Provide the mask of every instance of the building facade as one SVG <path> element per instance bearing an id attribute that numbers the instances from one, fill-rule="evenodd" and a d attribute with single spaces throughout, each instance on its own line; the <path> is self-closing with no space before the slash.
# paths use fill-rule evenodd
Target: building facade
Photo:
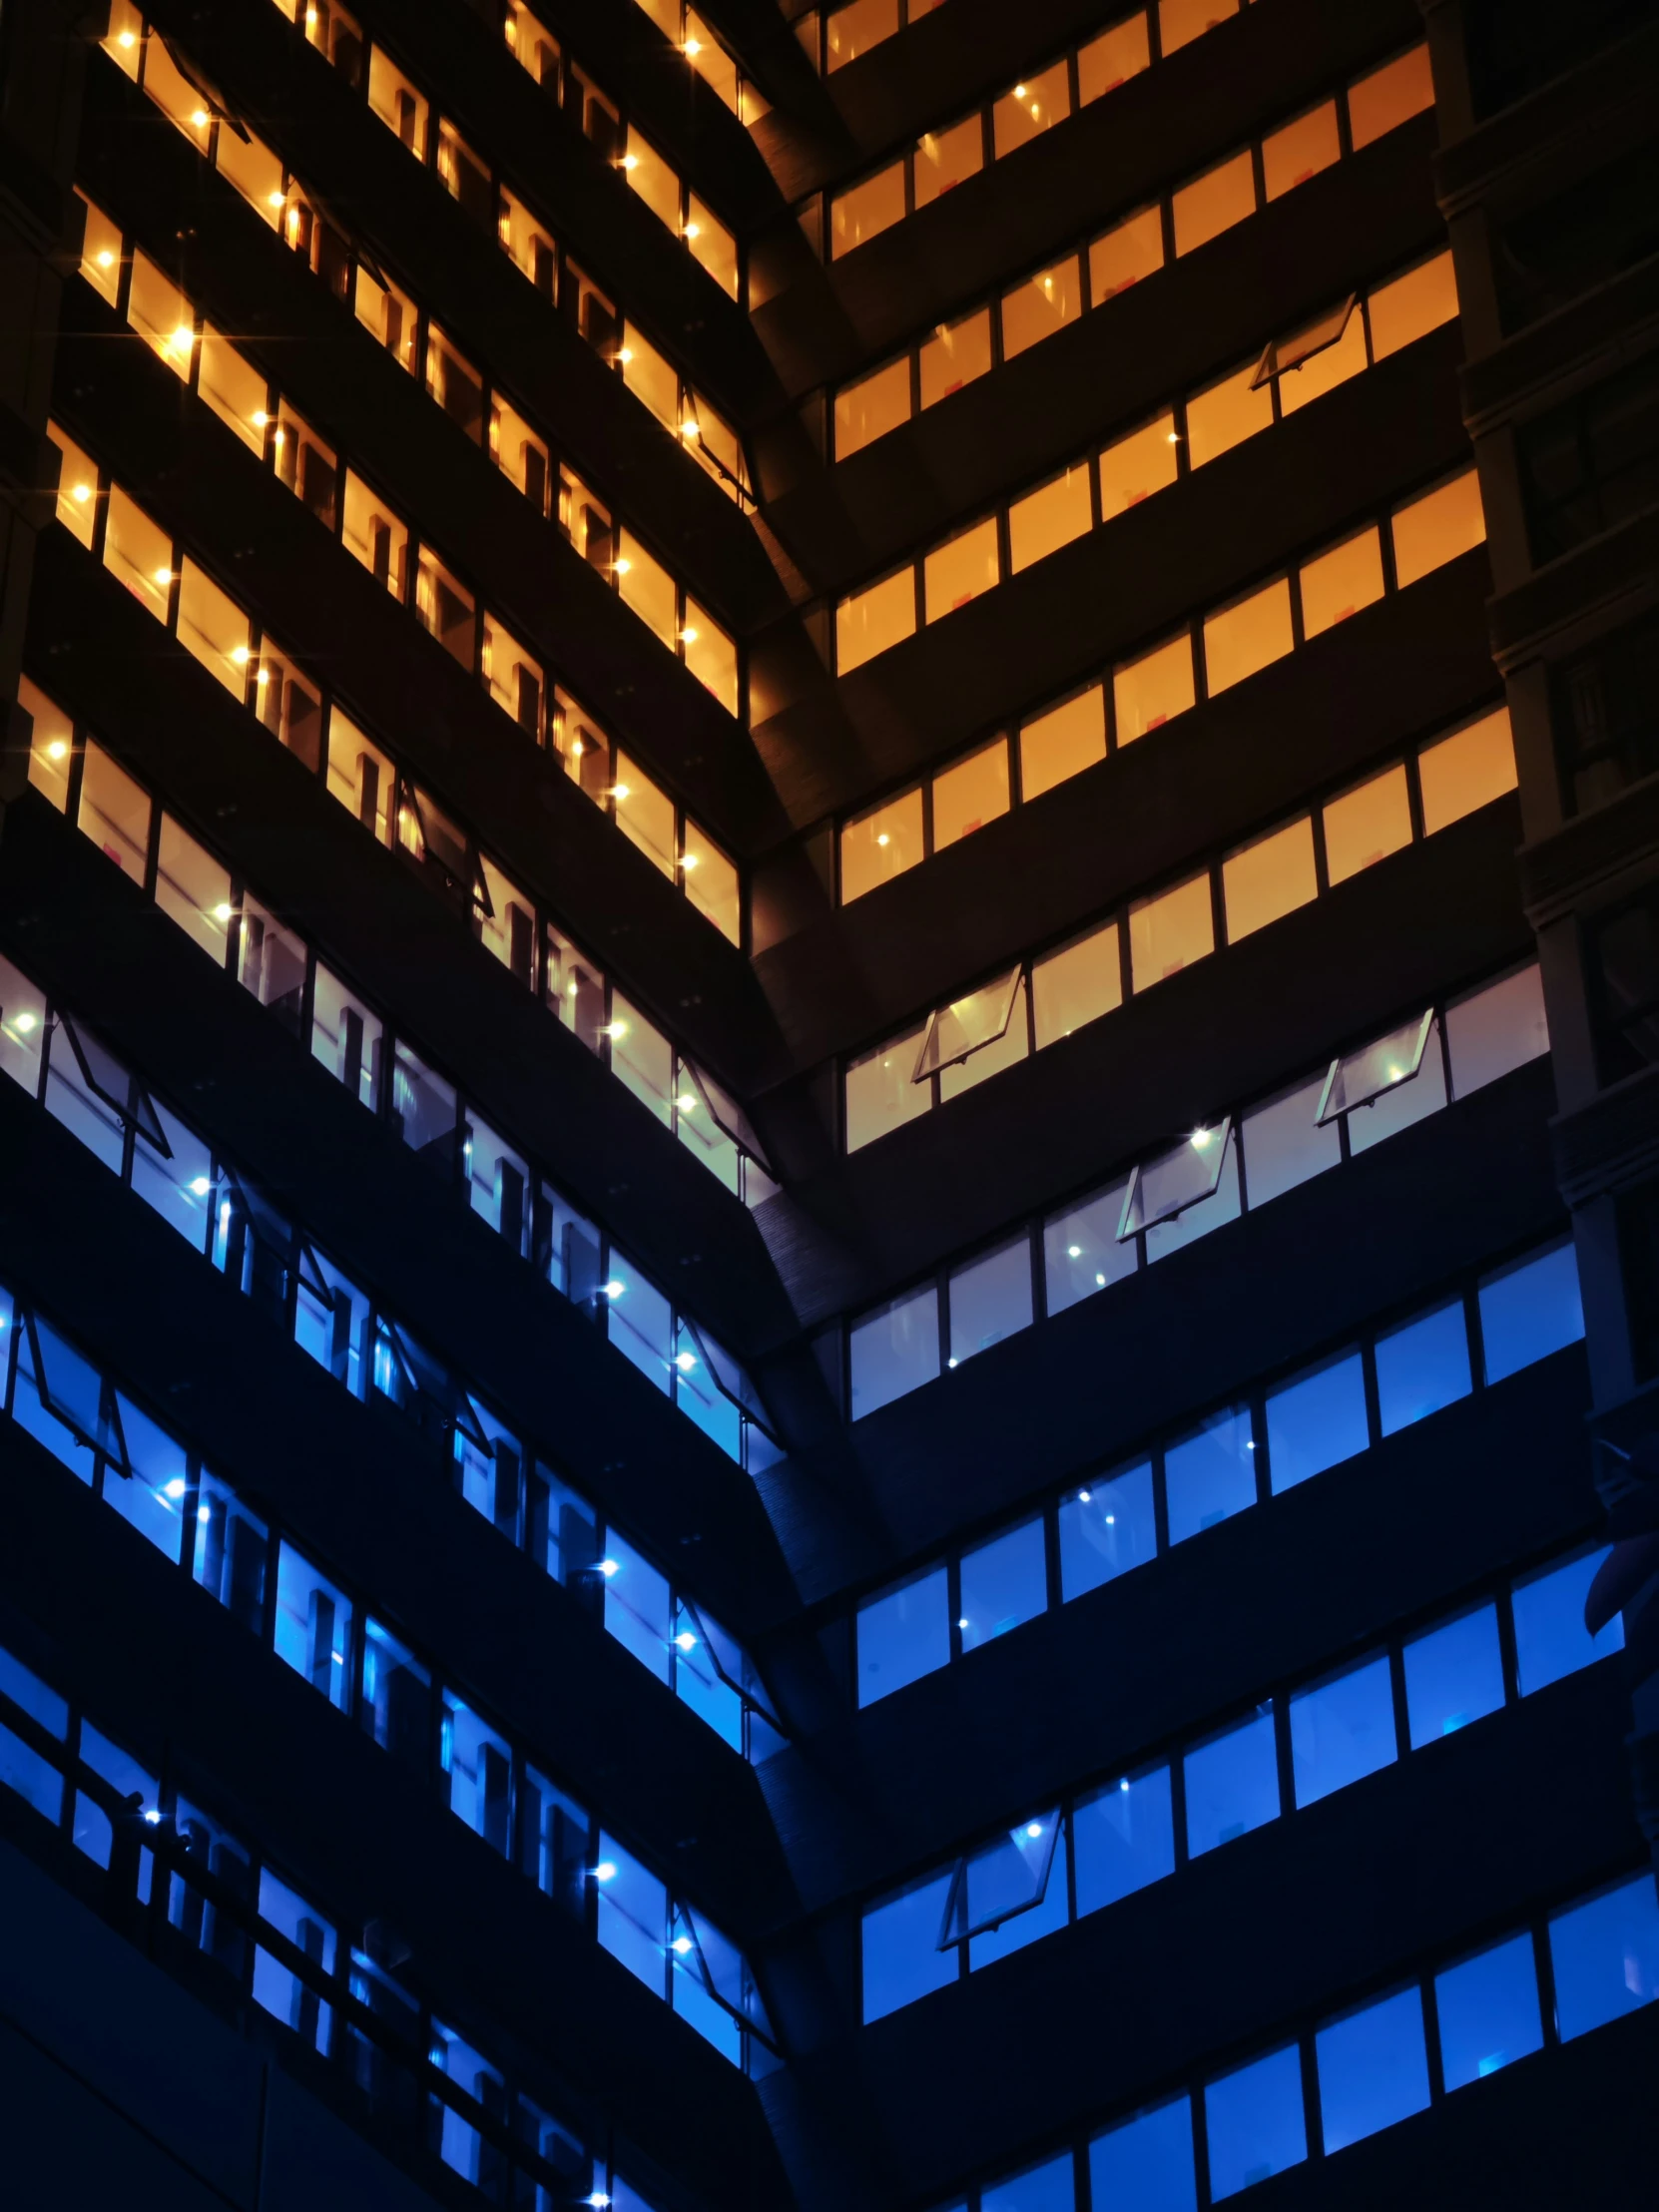
<path id="1" fill-rule="evenodd" d="M 1441 0 L 8 0 L 0 19 L 4 769 L 0 830 L 0 2002 L 11 2202 L 676 2212 L 1184 2212 L 1247 2192 L 1262 2206 L 1646 2204 L 1658 1986 L 1659 1213 L 1654 1119 L 1658 47 L 1652 7 Z"/>

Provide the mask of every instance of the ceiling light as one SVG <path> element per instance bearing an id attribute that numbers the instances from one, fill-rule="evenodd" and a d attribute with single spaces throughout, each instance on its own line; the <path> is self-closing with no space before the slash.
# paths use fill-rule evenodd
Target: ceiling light
<path id="1" fill-rule="evenodd" d="M 61 739 L 52 741 L 47 748 L 48 758 L 57 761 L 64 759 L 70 750 L 67 742 Z"/>
<path id="2" fill-rule="evenodd" d="M 84 483 L 75 485 L 72 490 L 72 497 L 78 503 L 86 503 L 93 495 L 92 487 Z"/>

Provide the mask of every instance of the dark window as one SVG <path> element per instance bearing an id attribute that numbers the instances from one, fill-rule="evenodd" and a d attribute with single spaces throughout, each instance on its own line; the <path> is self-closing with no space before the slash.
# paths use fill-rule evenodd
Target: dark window
<path id="1" fill-rule="evenodd" d="M 1516 443 L 1534 562 L 1547 562 L 1613 528 L 1659 497 L 1659 349 L 1522 429 Z"/>
<path id="2" fill-rule="evenodd" d="M 1501 316 L 1505 332 L 1517 331 L 1659 251 L 1659 145 L 1649 143 L 1597 170 L 1548 203 L 1513 220 L 1497 232 L 1493 260 Z"/>
<path id="3" fill-rule="evenodd" d="M 1578 0 L 1569 8 L 1555 0 L 1479 0 L 1465 18 L 1471 100 L 1476 120 L 1490 117 L 1649 20 L 1651 0 Z"/>
<path id="4" fill-rule="evenodd" d="M 1591 650 L 1564 665 L 1555 675 L 1552 721 L 1556 731 L 1564 807 L 1570 814 L 1594 806 L 1634 782 L 1659 771 L 1659 616 L 1651 615 L 1600 640 Z"/>
<path id="5" fill-rule="evenodd" d="M 1600 1077 L 1603 1083 L 1613 1083 L 1659 1060 L 1659 891 L 1652 891 L 1599 922 L 1592 938 L 1589 959 Z"/>

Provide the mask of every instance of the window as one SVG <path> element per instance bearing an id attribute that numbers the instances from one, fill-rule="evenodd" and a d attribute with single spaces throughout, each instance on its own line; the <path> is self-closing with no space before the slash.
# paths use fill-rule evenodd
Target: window
<path id="1" fill-rule="evenodd" d="M 931 1103 L 928 1085 L 910 1080 L 925 1031 L 919 1027 L 848 1063 L 844 1084 L 846 1151 L 851 1152 L 927 1110 Z"/>
<path id="2" fill-rule="evenodd" d="M 1036 275 L 1003 295 L 1000 307 L 1003 357 L 1006 362 L 1080 316 L 1083 307 L 1079 263 L 1073 256 Z"/>
<path id="3" fill-rule="evenodd" d="M 1380 531 L 1372 525 L 1306 563 L 1299 571 L 1304 637 L 1310 640 L 1384 596 Z"/>
<path id="4" fill-rule="evenodd" d="M 1271 202 L 1338 162 L 1341 154 L 1336 103 L 1330 100 L 1266 137 L 1262 149 L 1266 199 Z"/>
<path id="5" fill-rule="evenodd" d="M 1059 2157 L 982 2190 L 979 2198 L 980 2212 L 1074 2212 L 1073 2162 L 1068 2150 Z"/>
<path id="6" fill-rule="evenodd" d="M 408 545 L 408 532 L 353 471 L 346 470 L 344 495 L 342 541 L 352 554 L 397 601 L 402 602 L 405 592 Z"/>
<path id="7" fill-rule="evenodd" d="M 837 391 L 834 406 L 834 456 L 841 461 L 910 418 L 910 359 L 906 356 Z"/>
<path id="8" fill-rule="evenodd" d="M 196 340 L 195 316 L 183 292 L 143 253 L 133 253 L 129 286 L 128 321 L 132 327 L 182 380 L 189 382 Z"/>
<path id="9" fill-rule="evenodd" d="M 1352 84 L 1348 96 L 1351 143 L 1357 153 L 1415 114 L 1433 106 L 1433 91 L 1426 44 L 1421 44 Z"/>
<path id="10" fill-rule="evenodd" d="M 943 1565 L 875 1598 L 859 1608 L 856 1618 L 858 1705 L 864 1707 L 945 1665 L 950 1657 L 947 1573 Z"/>
<path id="11" fill-rule="evenodd" d="M 115 864 L 142 884 L 146 871 L 152 814 L 149 796 L 99 747 L 89 739 L 83 747 L 82 776 L 77 826 Z"/>
<path id="12" fill-rule="evenodd" d="M 85 224 L 80 273 L 113 307 L 117 303 L 123 251 L 122 235 L 108 217 L 77 191 L 85 212 Z"/>
<path id="13" fill-rule="evenodd" d="M 1187 1751 L 1183 1763 L 1187 1810 L 1187 1851 L 1193 1859 L 1279 1817 L 1280 1806 L 1273 1709 L 1271 1704 L 1261 1707 L 1254 1715 Z"/>
<path id="14" fill-rule="evenodd" d="M 412 300 L 395 285 L 372 275 L 358 263 L 355 275 L 353 307 L 356 318 L 407 372 L 414 373 L 417 311 Z"/>
<path id="15" fill-rule="evenodd" d="M 196 1582 L 252 1633 L 263 1633 L 270 1539 L 268 1529 L 225 1484 L 206 1471 L 199 1476 L 192 1572 Z"/>
<path id="16" fill-rule="evenodd" d="M 1388 1658 L 1380 1654 L 1293 1696 L 1290 1701 L 1291 1744 L 1296 1803 L 1300 1809 L 1394 1762 L 1397 1757 Z"/>
<path id="17" fill-rule="evenodd" d="M 200 343 L 198 394 L 260 459 L 265 457 L 269 393 L 268 380 L 212 325 L 204 325 Z"/>
<path id="18" fill-rule="evenodd" d="M 426 141 L 427 103 L 394 65 L 377 42 L 371 48 L 368 90 L 369 108 L 419 160 L 424 158 Z"/>
<path id="19" fill-rule="evenodd" d="M 1355 1100 L 1364 1110 L 1346 1110 L 1350 1153 L 1361 1153 L 1445 1106 L 1446 1100 L 1444 1062 L 1440 1051 L 1437 1020 L 1429 1020 L 1425 1029 L 1420 1019 L 1369 1047 L 1365 1056 L 1370 1081 L 1363 1070 L 1355 1086 L 1370 1097 Z M 1410 1073 L 1412 1052 L 1421 1052 L 1414 1075 Z M 1335 1091 L 1325 1111 L 1332 1112 L 1336 1102 Z M 1349 1081 L 1349 1061 L 1344 1061 L 1344 1081 Z"/>
<path id="20" fill-rule="evenodd" d="M 1549 1924 L 1549 1945 L 1555 1985 L 1557 2029 L 1564 2042 L 1659 1997 L 1659 1909 L 1650 1872 L 1635 1880 L 1555 1916 Z"/>
<path id="21" fill-rule="evenodd" d="M 1323 2142 L 1328 2155 L 1426 2108 L 1430 2100 L 1421 1994 L 1414 1985 L 1321 2027 L 1315 2036 Z"/>
<path id="22" fill-rule="evenodd" d="M 111 485 L 107 499 L 104 564 L 158 621 L 166 622 L 173 577 L 173 550 L 171 540 L 118 485 Z"/>
<path id="23" fill-rule="evenodd" d="M 1166 59 L 1179 49 L 1195 40 L 1238 12 L 1240 0 L 1158 0 L 1160 54 Z"/>
<path id="24" fill-rule="evenodd" d="M 922 565 L 924 618 L 929 624 L 958 609 L 1000 582 L 1000 573 L 996 523 L 993 516 L 955 535 L 925 556 Z"/>
<path id="25" fill-rule="evenodd" d="M 1217 1415 L 1185 1439 L 1170 1446 L 1164 1461 L 1170 1544 L 1176 1544 L 1254 1504 L 1257 1497 L 1251 1420 L 1248 1408 Z"/>
<path id="26" fill-rule="evenodd" d="M 1063 1820 L 1057 1808 L 1024 1821 L 958 1860 L 946 1911 L 945 1932 L 951 1938 L 971 1937 L 968 1962 L 973 1970 L 1065 1924 L 1067 1880 Z"/>
<path id="27" fill-rule="evenodd" d="M 59 480 L 56 501 L 56 516 L 88 551 L 92 549 L 95 529 L 98 483 L 98 470 L 90 455 L 55 424 L 50 424 L 49 433 L 60 454 Z"/>
<path id="28" fill-rule="evenodd" d="M 876 44 L 896 33 L 900 27 L 899 0 L 851 0 L 851 4 L 842 7 L 828 16 L 826 30 L 828 58 L 827 67 L 830 73 L 858 58 Z"/>
<path id="29" fill-rule="evenodd" d="M 1273 424 L 1272 384 L 1253 385 L 1257 362 L 1252 362 L 1190 395 L 1186 405 L 1186 428 L 1189 465 L 1195 469 Z"/>
<path id="30" fill-rule="evenodd" d="M 1256 374 L 1267 371 L 1277 379 L 1281 416 L 1287 416 L 1368 368 L 1365 322 L 1353 298 L 1335 311 L 1270 345 Z"/>
<path id="31" fill-rule="evenodd" d="M 924 134 L 917 142 L 912 165 L 914 206 L 919 210 L 979 171 L 983 160 L 981 119 L 976 114 L 955 125 L 935 133 Z"/>
<path id="32" fill-rule="evenodd" d="M 920 347 L 918 357 L 920 407 L 924 409 L 946 398 L 991 368 L 990 310 L 984 308 L 949 325 L 940 325 Z"/>
<path id="33" fill-rule="evenodd" d="M 905 212 L 904 164 L 898 161 L 831 202 L 830 258 L 839 258 L 903 219 Z"/>
<path id="34" fill-rule="evenodd" d="M 1306 2160 L 1307 2148 L 1299 2049 L 1293 2044 L 1206 2085 L 1204 2096 L 1211 2199 L 1217 2202 Z"/>
<path id="35" fill-rule="evenodd" d="M 1397 765 L 1329 803 L 1323 809 L 1328 882 L 1334 886 L 1413 841 L 1405 769 Z"/>
<path id="36" fill-rule="evenodd" d="M 1486 1382 L 1494 1383 L 1553 1352 L 1583 1339 L 1584 1327 L 1574 1249 L 1569 1239 L 1543 1254 L 1527 1258 L 1483 1280 L 1478 1297 Z"/>
<path id="37" fill-rule="evenodd" d="M 954 1875 L 951 1869 L 914 1885 L 864 1913 L 861 1925 L 862 2018 L 865 2025 L 959 1978 L 955 1947 L 940 1948 L 941 1926 Z"/>
<path id="38" fill-rule="evenodd" d="M 1113 695 L 1117 742 L 1121 748 L 1193 707 L 1196 697 L 1190 635 L 1185 633 L 1113 670 Z"/>
<path id="39" fill-rule="evenodd" d="M 1382 1434 L 1387 1436 L 1467 1394 L 1471 1388 L 1466 1328 L 1461 1304 L 1450 1303 L 1378 1339 L 1376 1356 Z"/>
<path id="40" fill-rule="evenodd" d="M 1089 250 L 1090 293 L 1095 306 L 1164 267 L 1164 245 L 1161 209 L 1156 203 L 1125 219 L 1093 242 Z"/>
<path id="41" fill-rule="evenodd" d="M 1021 970 L 1016 967 L 940 1007 L 929 1018 L 913 1073 L 917 1079 L 979 1056 L 989 1057 L 1001 1064 L 1005 1056 L 995 1051 L 1000 1040 L 1011 1039 L 1020 992 Z M 1025 1051 L 1021 1024 L 1017 1057 Z"/>
<path id="42" fill-rule="evenodd" d="M 916 624 L 914 571 L 907 566 L 841 602 L 836 607 L 835 638 L 837 671 L 844 675 L 913 634 Z"/>
<path id="43" fill-rule="evenodd" d="M 1256 202 L 1252 155 L 1247 148 L 1175 191 L 1172 200 L 1176 257 L 1187 255 L 1255 212 Z"/>
<path id="44" fill-rule="evenodd" d="M 960 1614 L 957 1624 L 964 1653 L 1037 1616 L 1048 1607 L 1044 1522 L 1037 1517 L 963 1555 L 960 1567 Z"/>
<path id="45" fill-rule="evenodd" d="M 1397 585 L 1402 589 L 1425 574 L 1484 541 L 1486 533 L 1476 473 L 1471 469 L 1396 510 L 1390 519 Z"/>
<path id="46" fill-rule="evenodd" d="M 1046 1310 L 1051 1317 L 1136 1270 L 1137 1262 L 1134 1240 L 1119 1242 L 1118 1234 L 1129 1178 L 1120 1178 L 1108 1187 L 1049 1219 L 1043 1228 Z"/>
<path id="47" fill-rule="evenodd" d="M 1020 778 L 1022 798 L 1026 803 L 1106 757 L 1104 693 L 1098 684 L 1021 726 L 1019 737 Z"/>
<path id="48" fill-rule="evenodd" d="M 1146 1230 L 1149 1263 L 1162 1252 L 1177 1249 L 1190 1222 L 1203 1224 L 1197 1233 L 1221 1224 L 1217 1214 L 1230 1220 L 1239 1209 L 1239 1187 L 1228 1119 L 1217 1126 L 1202 1128 L 1134 1169 L 1118 1235 L 1126 1238 L 1136 1229 Z"/>
<path id="49" fill-rule="evenodd" d="M 1182 2095 L 1160 2106 L 1142 2112 L 1096 2137 L 1089 2147 L 1091 2202 L 1109 2212 L 1112 2207 L 1145 2207 L 1147 2212 L 1193 2212 L 1196 2205 L 1192 2116 L 1189 2097 Z"/>
<path id="50" fill-rule="evenodd" d="M 1123 997 L 1119 932 L 1115 922 L 1090 931 L 1031 965 L 1031 983 L 1036 1045 L 1040 1049 L 1119 1006 Z"/>
<path id="51" fill-rule="evenodd" d="M 181 565 L 177 627 L 178 640 L 240 702 L 246 698 L 248 664 L 251 658 L 251 631 L 247 615 L 187 557 Z"/>
<path id="52" fill-rule="evenodd" d="M 1623 1614 L 1616 1614 L 1593 1638 L 1584 1624 L 1584 1602 L 1595 1574 L 1609 1553 L 1606 1546 L 1527 1576 L 1514 1585 L 1511 1595 L 1520 1694 L 1526 1697 L 1624 1647 Z"/>
<path id="53" fill-rule="evenodd" d="M 1093 1480 L 1062 1498 L 1058 1511 L 1058 1546 L 1062 1602 L 1067 1602 L 1154 1558 L 1157 1548 L 1151 1464 L 1147 1461 L 1119 1473 Z"/>
<path id="54" fill-rule="evenodd" d="M 1459 314 L 1450 251 L 1445 251 L 1369 293 L 1367 304 L 1374 358 L 1379 361 Z"/>
<path id="55" fill-rule="evenodd" d="M 966 835 L 1009 811 L 1007 747 L 1004 740 L 999 739 L 960 760 L 934 778 L 931 789 L 932 815 L 932 848 L 936 851 Z"/>
<path id="56" fill-rule="evenodd" d="M 1129 933 L 1133 987 L 1138 993 L 1179 972 L 1182 968 L 1214 951 L 1215 944 L 1210 875 L 1205 872 L 1156 897 L 1135 902 L 1130 908 Z"/>
<path id="57" fill-rule="evenodd" d="M 1174 483 L 1178 475 L 1177 436 L 1172 412 L 1166 410 L 1101 451 L 1098 463 L 1102 522 L 1108 521 L 1162 488 Z"/>
<path id="58" fill-rule="evenodd" d="M 1070 109 L 1068 65 L 1063 59 L 1041 73 L 1018 84 L 993 105 L 992 118 L 996 157 L 1000 160 L 1068 116 Z"/>
<path id="59" fill-rule="evenodd" d="M 1403 1659 L 1410 1748 L 1416 1749 L 1502 1707 L 1505 1693 L 1495 1605 L 1488 1604 L 1431 1630 L 1405 1644 Z"/>
<path id="60" fill-rule="evenodd" d="M 1294 647 L 1289 580 L 1283 578 L 1205 618 L 1203 630 L 1207 695 L 1213 696 L 1252 675 L 1275 660 L 1291 653 Z"/>
<path id="61" fill-rule="evenodd" d="M 1123 1777 L 1078 1803 L 1072 1821 L 1077 1917 L 1108 1906 L 1174 1873 L 1175 1855 L 1170 1769 L 1165 1765 Z"/>
<path id="62" fill-rule="evenodd" d="M 939 1371 L 937 1293 L 931 1286 L 891 1302 L 853 1326 L 849 1338 L 851 1416 L 854 1420 L 874 1411 L 936 1377 Z"/>
<path id="63" fill-rule="evenodd" d="M 1266 1411 L 1270 1474 L 1275 1495 L 1368 1449 L 1370 1441 L 1362 1358 L 1355 1352 L 1321 1364 L 1267 1396 Z"/>
<path id="64" fill-rule="evenodd" d="M 1431 834 L 1517 787 L 1509 718 L 1505 707 L 1500 709 L 1423 749 L 1418 757 L 1425 834 Z"/>
<path id="65" fill-rule="evenodd" d="M 394 1635 L 376 1620 L 365 1619 L 363 1640 L 361 1724 L 377 1745 L 423 1778 L 430 1772 L 433 1706 L 429 1673 Z"/>
<path id="66" fill-rule="evenodd" d="M 953 1272 L 949 1279 L 949 1365 L 953 1368 L 999 1341 L 1030 1326 L 1033 1316 L 1030 1250 L 1028 1238 L 1024 1234 Z"/>
<path id="67" fill-rule="evenodd" d="M 665 1394 L 670 1389 L 674 1349 L 672 1341 L 672 1312 L 668 1300 L 614 1249 L 611 1256 L 612 1278 L 607 1287 L 607 1333 L 611 1342 Z"/>
<path id="68" fill-rule="evenodd" d="M 1335 1123 L 1319 1124 L 1317 1115 L 1322 1083 L 1317 1079 L 1285 1090 L 1244 1115 L 1241 1130 L 1251 1208 L 1257 1208 L 1340 1162 L 1342 1146 Z"/>
<path id="69" fill-rule="evenodd" d="M 919 788 L 853 818 L 843 825 L 839 835 L 840 895 L 844 904 L 919 862 L 925 856 L 922 795 Z"/>
<path id="70" fill-rule="evenodd" d="M 1312 821 L 1307 817 L 1256 840 L 1224 860 L 1222 872 L 1228 941 L 1233 943 L 1318 896 Z"/>
<path id="71" fill-rule="evenodd" d="M 416 571 L 415 612 L 422 625 L 468 673 L 474 668 L 476 606 L 471 594 L 426 545 L 420 546 Z"/>
<path id="72" fill-rule="evenodd" d="M 1016 573 L 1088 532 L 1093 525 L 1089 469 L 1081 462 L 1009 506 L 1010 571 Z"/>
<path id="73" fill-rule="evenodd" d="M 224 967 L 230 924 L 234 917 L 230 874 L 168 815 L 162 816 L 154 894 L 158 907 L 185 930 L 220 967 Z M 252 933 L 252 917 L 244 925 L 245 942 Z"/>
<path id="74" fill-rule="evenodd" d="M 256 1947 L 253 1990 L 255 2001 L 297 2033 L 317 2051 L 326 2054 L 331 2042 L 331 2011 L 308 1982 L 302 1980 L 264 1946 Z M 333 1974 L 335 1963 L 335 1931 L 308 1904 L 265 1869 L 260 1876 L 258 1917 L 303 1954 L 325 1975 Z"/>
<path id="75" fill-rule="evenodd" d="M 1532 1937 L 1523 1935 L 1499 1943 L 1435 1976 L 1434 1987 L 1440 2056 L 1445 2089 L 1450 2092 L 1540 2048 L 1543 2042 Z"/>
<path id="76" fill-rule="evenodd" d="M 276 1655 L 338 1709 L 344 1711 L 349 1703 L 352 1608 L 345 1596 L 285 1541 L 278 1548 L 275 1644 Z"/>

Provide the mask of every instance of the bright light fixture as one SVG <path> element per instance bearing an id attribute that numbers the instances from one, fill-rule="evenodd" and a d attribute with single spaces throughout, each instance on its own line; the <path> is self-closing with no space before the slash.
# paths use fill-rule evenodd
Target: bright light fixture
<path id="1" fill-rule="evenodd" d="M 209 1177 L 199 1176 L 192 1180 L 188 1187 L 191 1193 L 199 1198 L 208 1196 L 213 1186 Z"/>
<path id="2" fill-rule="evenodd" d="M 163 1495 L 171 1500 L 177 1501 L 185 1495 L 187 1486 L 185 1478 L 176 1476 L 168 1481 L 163 1487 Z"/>

